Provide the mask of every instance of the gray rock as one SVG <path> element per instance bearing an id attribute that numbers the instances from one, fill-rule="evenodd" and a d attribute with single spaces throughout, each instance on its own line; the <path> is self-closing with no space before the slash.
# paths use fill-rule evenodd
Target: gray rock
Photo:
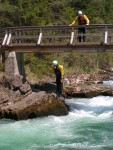
<path id="1" fill-rule="evenodd" d="M 81 84 L 83 85 L 71 86 L 65 87 L 64 91 L 65 95 L 66 96 L 77 97 L 90 98 L 100 95 L 113 96 L 113 87 L 111 87 L 101 84 L 90 84 L 92 85 L 88 84 Z"/>
<path id="2" fill-rule="evenodd" d="M 20 91 L 22 94 L 26 94 L 27 92 L 31 91 L 31 87 L 27 82 L 20 87 Z"/>
<path id="3" fill-rule="evenodd" d="M 11 102 L 7 104 L 7 106 L 0 107 L 2 108 L 0 110 L 1 114 L 1 118 L 8 118 L 18 120 L 28 119 L 38 117 L 53 115 L 58 116 L 67 115 L 68 113 L 68 108 L 63 101 L 56 99 L 54 95 L 52 94 L 47 94 L 47 93 L 43 91 L 36 93 L 34 92 L 28 96 L 20 100 L 15 102 Z"/>
<path id="4" fill-rule="evenodd" d="M 12 83 L 13 88 L 18 88 L 22 86 L 24 82 L 23 81 L 23 76 L 19 75 L 14 75 L 16 76 L 13 76 L 11 80 L 11 85 Z"/>

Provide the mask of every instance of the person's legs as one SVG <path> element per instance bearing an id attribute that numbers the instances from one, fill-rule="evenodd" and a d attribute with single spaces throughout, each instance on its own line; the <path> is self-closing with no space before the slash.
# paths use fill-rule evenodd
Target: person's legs
<path id="1" fill-rule="evenodd" d="M 60 83 L 56 82 L 56 94 L 58 98 L 59 96 L 59 84 Z"/>
<path id="2" fill-rule="evenodd" d="M 78 35 L 78 41 L 81 42 L 81 37 L 82 36 Z M 78 34 L 81 34 L 81 28 L 78 28 Z"/>
<path id="3" fill-rule="evenodd" d="M 60 82 L 59 87 L 59 95 L 62 96 L 63 88 L 63 83 Z"/>
<path id="4" fill-rule="evenodd" d="M 60 98 L 62 95 L 63 88 L 63 84 L 59 81 L 60 82 L 56 82 L 56 93 L 58 98 Z"/>
<path id="5" fill-rule="evenodd" d="M 84 29 L 83 27 L 82 31 L 84 35 L 83 36 L 83 42 L 85 42 L 86 36 L 85 37 L 86 31 L 85 27 Z"/>
<path id="6" fill-rule="evenodd" d="M 79 28 L 78 30 L 78 34 L 85 34 L 83 36 L 79 35 L 78 38 L 78 39 L 80 43 L 83 38 L 83 42 L 85 42 L 86 36 L 85 37 L 86 31 L 86 29 L 84 28 Z"/>

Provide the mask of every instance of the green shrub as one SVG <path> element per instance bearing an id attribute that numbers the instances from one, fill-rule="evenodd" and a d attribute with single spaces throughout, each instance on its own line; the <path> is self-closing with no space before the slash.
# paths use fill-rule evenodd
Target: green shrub
<path id="1" fill-rule="evenodd" d="M 65 71 L 65 75 L 77 73 L 93 73 L 97 72 L 101 69 L 106 69 L 113 66 L 113 55 L 112 53 L 104 52 L 82 53 L 76 53 L 72 52 L 68 53 L 38 53 L 30 54 L 32 53 L 25 54 L 25 68 L 29 67 L 29 71 L 26 69 L 26 74 L 28 75 L 32 73 L 32 75 L 37 76 L 35 77 L 40 79 L 49 76 L 50 78 L 53 74 L 51 70 L 52 66 L 52 62 L 53 60 L 57 60 L 59 63 L 60 64 L 64 66 Z"/>

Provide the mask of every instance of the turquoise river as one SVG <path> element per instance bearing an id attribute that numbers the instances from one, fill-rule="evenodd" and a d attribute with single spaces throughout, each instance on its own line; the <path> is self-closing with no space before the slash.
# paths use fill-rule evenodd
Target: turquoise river
<path id="1" fill-rule="evenodd" d="M 94 97 L 89 99 L 87 98 L 76 98 L 66 99 L 66 103 L 70 106 L 70 111 L 68 115 L 59 117 L 55 116 L 51 116 L 38 118 L 29 120 L 21 121 L 8 120 L 4 119 L 0 120 L 0 150 L 113 150 L 113 97 L 107 96 L 97 96 L 99 97 Z"/>

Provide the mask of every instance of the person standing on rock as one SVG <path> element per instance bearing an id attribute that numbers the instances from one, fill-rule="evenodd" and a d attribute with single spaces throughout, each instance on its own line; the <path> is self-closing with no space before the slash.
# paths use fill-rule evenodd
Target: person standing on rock
<path id="1" fill-rule="evenodd" d="M 89 25 L 89 20 L 87 16 L 82 13 L 82 11 L 78 11 L 78 14 L 74 21 L 73 20 L 72 24 L 68 25 L 70 26 L 74 25 L 77 21 L 78 23 L 78 25 Z M 83 36 L 83 42 L 85 42 L 85 35 L 84 34 L 86 34 L 86 28 L 84 27 L 79 27 L 78 30 L 78 34 L 81 34 L 82 32 Z M 81 42 L 82 38 L 82 36 L 79 35 L 78 38 L 79 42 Z"/>
<path id="2" fill-rule="evenodd" d="M 52 66 L 55 74 L 56 76 L 56 90 L 57 98 L 61 98 L 62 96 L 63 87 L 64 75 L 64 67 L 61 65 L 59 65 L 57 60 L 55 60 L 52 62 L 53 66 Z"/>

